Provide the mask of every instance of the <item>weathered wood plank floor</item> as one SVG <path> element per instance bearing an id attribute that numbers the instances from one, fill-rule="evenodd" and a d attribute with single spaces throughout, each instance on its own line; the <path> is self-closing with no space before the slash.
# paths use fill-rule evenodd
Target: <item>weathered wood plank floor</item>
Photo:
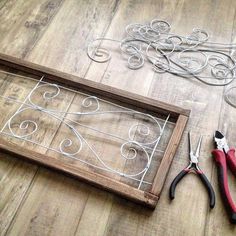
<path id="1" fill-rule="evenodd" d="M 236 110 L 225 103 L 222 98 L 224 87 L 212 88 L 193 80 L 187 80 L 166 74 L 161 76 L 153 72 L 148 66 L 136 71 L 129 70 L 115 58 L 108 63 L 102 64 L 91 63 L 86 54 L 85 48 L 88 42 L 99 36 L 122 38 L 124 34 L 124 28 L 128 23 L 149 21 L 154 18 L 164 19 L 171 23 L 176 32 L 184 35 L 196 27 L 205 29 L 217 40 L 223 42 L 230 42 L 235 40 L 236 6 L 236 0 L 149 0 L 145 1 L 119 0 L 90 0 L 86 1 L 78 0 L 0 0 L 0 52 L 5 53 L 82 77 L 185 107 L 192 110 L 191 117 L 177 154 L 174 160 L 158 205 L 154 212 L 101 190 L 96 189 L 83 183 L 34 165 L 1 154 L 0 161 L 0 235 L 62 235 L 128 235 L 198 235 L 236 235 L 236 228 L 229 224 L 219 193 L 217 182 L 217 172 L 210 153 L 213 147 L 212 140 L 213 131 L 218 128 L 226 133 L 231 145 L 236 145 Z M 188 163 L 187 148 L 187 132 L 190 128 L 196 135 L 202 133 L 204 137 L 201 155 L 200 165 L 212 183 L 216 193 L 216 207 L 210 212 L 208 204 L 208 196 L 201 182 L 193 175 L 188 176 L 178 187 L 176 200 L 170 203 L 168 196 L 168 191 L 170 183 L 174 177 Z M 236 202 L 236 188 L 235 179 L 229 174 L 232 194 Z M 0 108 L 0 112 L 4 112 L 4 108 Z"/>

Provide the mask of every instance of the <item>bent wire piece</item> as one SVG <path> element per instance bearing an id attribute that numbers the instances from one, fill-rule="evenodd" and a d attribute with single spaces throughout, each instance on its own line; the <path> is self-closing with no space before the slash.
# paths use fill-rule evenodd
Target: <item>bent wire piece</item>
<path id="1" fill-rule="evenodd" d="M 120 48 L 120 50 L 127 60 L 127 64 L 130 69 L 138 69 L 144 66 L 145 61 L 149 62 L 157 73 L 171 73 L 171 74 L 186 78 L 194 78 L 208 85 L 219 86 L 224 86 L 230 84 L 235 78 L 235 69 L 236 63 L 233 57 L 234 51 L 230 54 L 228 50 L 235 50 L 236 44 L 231 44 L 219 43 L 209 40 L 209 35 L 207 31 L 195 27 L 192 32 L 186 36 L 179 35 L 171 32 L 171 25 L 165 21 L 157 19 L 153 19 L 151 22 L 143 24 L 138 23 L 134 23 L 126 26 L 126 36 L 122 39 L 119 40 L 110 38 L 97 38 L 87 46 L 87 54 L 89 58 L 96 62 L 100 63 L 109 61 L 111 58 L 111 53 L 105 46 L 106 42 L 112 42 L 118 44 Z"/>

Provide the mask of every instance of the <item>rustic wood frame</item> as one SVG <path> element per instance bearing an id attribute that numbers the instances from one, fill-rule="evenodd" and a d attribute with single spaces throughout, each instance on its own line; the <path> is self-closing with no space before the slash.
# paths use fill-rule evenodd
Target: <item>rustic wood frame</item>
<path id="1" fill-rule="evenodd" d="M 70 175 L 83 180 L 91 184 L 116 193 L 124 197 L 147 206 L 151 208 L 155 208 L 161 192 L 172 161 L 182 136 L 185 127 L 189 117 L 190 111 L 179 107 L 138 95 L 105 85 L 90 81 L 49 68 L 29 62 L 4 54 L 0 54 L 0 65 L 11 70 L 24 73 L 28 73 L 40 77 L 44 75 L 45 80 L 61 85 L 101 97 L 114 102 L 122 103 L 123 106 L 130 107 L 134 107 L 138 110 L 143 109 L 147 110 L 151 114 L 166 115 L 170 114 L 172 119 L 175 123 L 175 127 L 172 134 L 153 182 L 151 190 L 147 192 L 140 190 L 118 181 L 102 175 L 101 174 L 93 173 L 66 163 L 51 156 L 45 159 L 45 155 L 34 151 L 30 151 L 9 142 L 0 137 L 0 150 L 5 153 L 8 153 L 14 156 L 26 159 L 63 172 Z"/>

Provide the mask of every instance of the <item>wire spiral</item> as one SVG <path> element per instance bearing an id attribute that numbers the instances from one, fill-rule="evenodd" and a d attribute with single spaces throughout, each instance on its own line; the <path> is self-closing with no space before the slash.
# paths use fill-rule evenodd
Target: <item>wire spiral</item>
<path id="1" fill-rule="evenodd" d="M 106 171 L 111 172 L 126 178 L 138 181 L 140 189 L 142 183 L 149 184 L 144 178 L 150 166 L 154 154 L 153 147 L 158 145 L 168 119 L 168 116 L 163 126 L 161 126 L 158 120 L 152 115 L 126 108 L 104 100 L 82 93 L 83 98 L 78 105 L 78 111 L 58 110 L 56 100 L 60 101 L 63 97 L 62 92 L 65 88 L 56 84 L 52 84 L 40 81 L 30 92 L 24 102 L 19 101 L 9 97 L 0 96 L 3 98 L 14 101 L 21 104 L 19 108 L 10 118 L 5 124 L 1 131 L 3 133 L 7 133 L 3 130 L 8 129 L 9 135 L 44 147 L 57 152 L 69 158 L 82 162 L 91 167 Z M 94 146 L 84 137 L 78 128 L 78 126 L 106 135 L 110 138 L 114 138 L 120 141 L 120 156 L 124 162 L 132 162 L 134 167 L 138 163 L 140 158 L 142 158 L 142 165 L 132 170 L 114 167 L 110 166 L 98 152 Z M 96 116 L 101 116 L 106 114 L 111 114 L 118 115 L 125 114 L 139 120 L 147 122 L 146 124 L 142 123 L 136 123 L 127 128 L 127 132 L 126 137 L 121 137 L 117 134 L 112 132 L 107 132 L 79 122 L 81 116 L 94 116 L 96 121 Z M 69 133 L 62 137 L 56 149 L 46 146 L 34 141 L 34 138 L 38 136 L 38 131 L 43 127 L 39 117 L 47 116 L 59 122 L 69 129 Z M 95 163 L 81 159 L 81 151 L 86 148 L 89 149 L 95 161 Z M 116 107 L 116 109 L 106 110 L 101 107 L 100 102 L 105 102 Z M 77 116 L 75 119 L 70 117 L 71 114 Z"/>
<path id="2" fill-rule="evenodd" d="M 232 44 L 224 44 L 209 41 L 209 36 L 208 32 L 202 29 L 196 28 L 188 35 L 184 36 L 171 33 L 171 25 L 166 21 L 155 19 L 145 24 L 136 23 L 127 25 L 125 29 L 127 36 L 120 40 L 105 38 L 98 38 L 88 45 L 87 55 L 95 62 L 107 62 L 112 58 L 110 50 L 105 49 L 104 45 L 106 41 L 110 41 L 118 43 L 121 51 L 127 58 L 127 66 L 131 69 L 138 69 L 144 66 L 146 60 L 147 61 L 152 64 L 153 69 L 158 73 L 170 73 L 179 76 L 189 78 L 194 78 L 208 85 L 220 86 L 224 86 L 232 82 L 235 78 L 235 70 L 236 64 L 234 59 L 228 52 L 229 49 L 235 49 L 236 45 Z M 106 52 L 106 58 L 102 60 L 95 56 L 99 53 L 101 48 L 103 52 Z M 97 43 L 96 47 L 93 43 Z"/>

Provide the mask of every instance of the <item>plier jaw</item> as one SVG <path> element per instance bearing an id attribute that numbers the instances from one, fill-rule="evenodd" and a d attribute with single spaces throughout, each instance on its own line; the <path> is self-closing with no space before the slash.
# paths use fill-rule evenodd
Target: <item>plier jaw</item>
<path id="1" fill-rule="evenodd" d="M 202 140 L 202 135 L 199 139 L 195 153 L 193 151 L 191 141 L 191 135 L 189 131 L 189 151 L 190 149 L 189 156 L 189 161 L 190 161 L 189 165 L 178 174 L 172 182 L 170 188 L 170 193 L 169 191 L 170 199 L 172 199 L 172 201 L 175 197 L 175 190 L 177 185 L 184 176 L 190 172 L 193 171 L 199 176 L 202 182 L 205 186 L 208 192 L 210 200 L 210 207 L 213 208 L 215 204 L 215 194 L 213 189 L 209 181 L 202 171 L 200 169 L 198 165 L 198 160 L 200 153 L 200 148 Z"/>
<path id="2" fill-rule="evenodd" d="M 198 164 L 198 157 L 194 154 L 191 152 L 190 153 L 190 163 L 193 164 Z"/>
<path id="3" fill-rule="evenodd" d="M 229 147 L 227 143 L 226 138 L 224 136 L 221 132 L 217 130 L 216 132 L 215 130 L 214 139 L 215 145 L 217 149 L 223 151 L 224 153 L 228 153 L 229 149 Z"/>
<path id="4" fill-rule="evenodd" d="M 198 157 L 191 151 L 189 155 L 190 157 L 190 161 L 189 165 L 184 169 L 187 171 L 193 171 L 195 173 L 201 172 L 201 170 L 198 165 Z"/>
<path id="5" fill-rule="evenodd" d="M 188 170 L 194 169 L 196 171 L 201 171 L 198 165 L 198 159 L 200 154 L 200 150 L 202 141 L 202 136 L 200 136 L 195 153 L 194 152 L 192 146 L 191 138 L 191 134 L 189 131 L 188 135 L 189 139 L 189 157 L 190 163 L 188 167 L 185 169 L 190 169 Z"/>

